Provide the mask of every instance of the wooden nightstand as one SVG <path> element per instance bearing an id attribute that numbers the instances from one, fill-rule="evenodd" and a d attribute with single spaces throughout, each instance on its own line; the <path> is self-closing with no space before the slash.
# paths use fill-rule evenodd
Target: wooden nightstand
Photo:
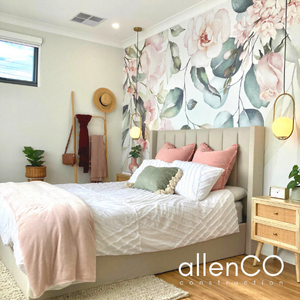
<path id="1" fill-rule="evenodd" d="M 278 247 L 292 251 L 295 255 L 296 276 L 297 282 L 300 282 L 300 202 L 295 202 L 290 199 L 286 200 L 275 199 L 268 196 L 253 197 L 252 214 L 252 223 L 251 238 L 259 242 L 257 248 L 255 256 L 259 257 L 260 256 L 263 244 L 266 243 L 274 246 L 274 255 L 277 255 L 277 247 Z M 254 260 L 253 266 L 256 266 L 256 260 Z"/>
<path id="2" fill-rule="evenodd" d="M 128 181 L 130 179 L 131 175 L 129 175 L 121 173 L 117 173 L 116 176 L 116 181 Z"/>

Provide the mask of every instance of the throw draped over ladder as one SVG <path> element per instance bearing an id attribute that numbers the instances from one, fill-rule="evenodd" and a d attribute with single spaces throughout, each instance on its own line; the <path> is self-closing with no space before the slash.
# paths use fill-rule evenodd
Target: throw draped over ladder
<path id="1" fill-rule="evenodd" d="M 106 113 L 104 113 L 104 117 L 98 116 L 85 115 L 77 114 L 75 117 L 74 100 L 74 93 L 72 90 L 71 94 L 72 100 L 72 106 L 73 134 L 73 151 L 76 159 L 76 163 L 74 165 L 74 182 L 78 184 L 78 176 L 77 172 L 78 168 L 82 166 L 84 168 L 84 172 L 87 173 L 89 169 L 90 165 L 89 148 L 89 142 L 88 131 L 87 126 L 92 118 L 98 118 L 103 120 L 104 124 L 104 134 L 103 136 L 105 140 L 104 143 L 105 148 L 106 170 L 106 180 L 108 183 L 108 175 L 107 152 L 107 132 Z M 76 134 L 76 117 L 80 125 L 80 135 Z M 76 155 L 77 151 L 77 140 L 76 140 L 79 135 L 79 150 L 78 148 L 79 160 Z M 76 165 L 78 161 L 79 165 Z"/>

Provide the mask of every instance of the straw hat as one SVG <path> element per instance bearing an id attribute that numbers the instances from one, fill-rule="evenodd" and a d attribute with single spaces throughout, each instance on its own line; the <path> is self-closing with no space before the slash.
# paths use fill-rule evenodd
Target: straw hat
<path id="1" fill-rule="evenodd" d="M 93 101 L 96 107 L 101 111 L 107 113 L 111 112 L 115 109 L 116 103 L 116 99 L 114 95 L 109 89 L 103 88 L 99 88 L 94 92 Z"/>

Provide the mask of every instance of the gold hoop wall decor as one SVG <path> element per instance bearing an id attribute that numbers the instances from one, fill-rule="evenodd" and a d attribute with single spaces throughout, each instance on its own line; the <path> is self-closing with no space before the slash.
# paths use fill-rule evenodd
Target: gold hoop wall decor
<path id="1" fill-rule="evenodd" d="M 295 110 L 295 103 L 294 99 L 291 94 L 285 93 L 281 93 L 276 99 L 274 103 L 273 116 L 273 120 L 272 129 L 273 133 L 277 139 L 281 140 L 285 140 L 289 138 L 292 134 L 294 130 Z M 293 118 L 291 119 L 287 117 L 280 117 L 276 119 L 275 118 L 276 102 L 277 104 L 278 99 L 282 97 L 283 96 L 288 96 L 291 98 L 293 107 Z"/>
<path id="2" fill-rule="evenodd" d="M 140 114 L 136 112 L 134 114 L 133 113 L 131 117 L 130 128 L 130 135 L 133 140 L 136 140 L 140 138 L 142 133 L 141 129 L 142 125 L 142 119 Z M 133 119 L 134 115 L 138 115 L 140 120 L 140 127 L 136 126 L 133 126 Z"/>

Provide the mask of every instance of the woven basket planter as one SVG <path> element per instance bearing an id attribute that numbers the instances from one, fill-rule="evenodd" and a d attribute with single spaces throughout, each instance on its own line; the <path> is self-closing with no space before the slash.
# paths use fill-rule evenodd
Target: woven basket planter
<path id="1" fill-rule="evenodd" d="M 34 179 L 44 179 L 42 178 L 46 177 L 46 166 L 39 166 L 35 167 L 31 166 L 27 166 L 25 167 L 26 169 L 25 175 L 27 178 Z"/>

